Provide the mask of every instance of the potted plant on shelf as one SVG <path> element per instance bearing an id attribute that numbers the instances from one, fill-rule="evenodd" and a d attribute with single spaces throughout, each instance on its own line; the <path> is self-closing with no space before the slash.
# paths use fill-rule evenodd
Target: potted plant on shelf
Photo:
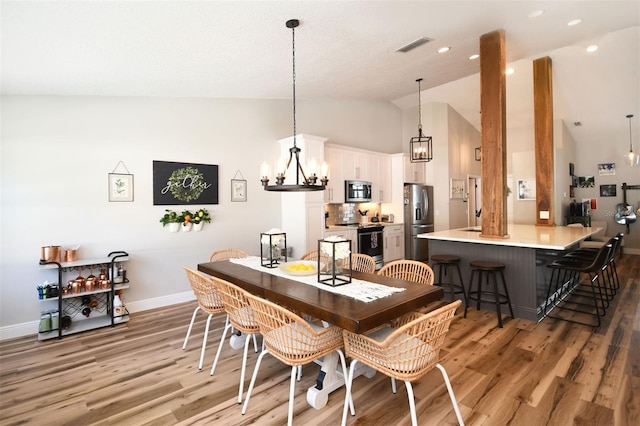
<path id="1" fill-rule="evenodd" d="M 190 211 L 186 210 L 183 210 L 180 216 L 179 215 L 181 226 L 182 224 L 181 229 L 183 232 L 187 232 L 191 231 L 192 227 L 192 221 L 193 215 Z"/>
<path id="2" fill-rule="evenodd" d="M 176 212 L 165 208 L 165 214 L 160 220 L 160 224 L 161 222 L 164 228 L 167 224 L 169 228 L 169 232 L 175 232 L 179 231 L 181 222 L 180 218 Z"/>
<path id="3" fill-rule="evenodd" d="M 195 213 L 191 221 L 193 224 L 193 231 L 200 231 L 202 228 L 204 223 L 211 223 L 211 217 L 206 209 L 202 208 Z"/>

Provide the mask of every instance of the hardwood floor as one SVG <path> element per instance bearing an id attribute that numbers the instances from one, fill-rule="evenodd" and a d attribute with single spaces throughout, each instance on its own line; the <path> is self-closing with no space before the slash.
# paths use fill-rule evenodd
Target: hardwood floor
<path id="1" fill-rule="evenodd" d="M 195 302 L 134 314 L 127 324 L 75 335 L 59 340 L 39 342 L 32 336 L 0 342 L 0 425 L 201 425 L 286 424 L 289 368 L 266 355 L 247 414 L 242 416 L 236 400 L 242 351 L 235 351 L 225 343 L 221 361 L 213 378 L 209 373 L 224 322 L 223 316 L 213 317 L 203 371 L 197 369 L 206 316 L 200 313 L 187 349 L 183 351 L 181 347 Z M 640 256 L 623 255 L 617 263 L 623 285 L 608 311 L 603 325 L 597 329 L 548 318 L 539 323 L 506 319 L 504 329 L 496 328 L 495 313 L 471 310 L 465 320 L 459 311 L 453 322 L 440 361 L 448 370 L 466 425 L 640 425 Z M 356 417 L 349 417 L 349 425 L 408 425 L 410 421 L 405 387 L 399 383 L 397 395 L 392 394 L 389 379 L 379 374 L 372 379 L 360 377 L 353 382 Z M 436 369 L 414 385 L 420 425 L 456 424 L 455 417 L 440 373 Z M 315 410 L 306 403 L 306 389 L 314 384 L 319 367 L 315 364 L 305 367 L 302 381 L 297 384 L 293 421 L 298 425 L 335 425 L 340 423 L 345 390 L 333 392 L 325 409 Z M 250 350 L 247 386 L 257 355 Z"/>

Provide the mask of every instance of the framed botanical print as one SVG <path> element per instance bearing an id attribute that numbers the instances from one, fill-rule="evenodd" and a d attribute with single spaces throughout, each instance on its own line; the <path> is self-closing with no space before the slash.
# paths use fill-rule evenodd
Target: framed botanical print
<path id="1" fill-rule="evenodd" d="M 128 174 L 108 173 L 108 182 L 109 202 L 132 202 L 134 198 L 133 191 L 133 181 L 134 175 Z"/>
<path id="2" fill-rule="evenodd" d="M 246 194 L 247 186 L 247 180 L 231 179 L 231 202 L 247 202 L 247 192 Z"/>

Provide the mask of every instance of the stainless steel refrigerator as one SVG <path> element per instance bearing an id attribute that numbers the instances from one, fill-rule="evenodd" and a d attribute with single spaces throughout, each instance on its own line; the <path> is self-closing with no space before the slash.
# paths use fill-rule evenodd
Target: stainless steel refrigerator
<path id="1" fill-rule="evenodd" d="M 429 259 L 428 246 L 428 240 L 421 238 L 417 238 L 418 234 L 434 232 L 434 217 L 433 194 L 433 186 L 414 184 L 404 184 L 404 214 L 405 236 L 405 258 L 415 260 L 426 261 Z"/>

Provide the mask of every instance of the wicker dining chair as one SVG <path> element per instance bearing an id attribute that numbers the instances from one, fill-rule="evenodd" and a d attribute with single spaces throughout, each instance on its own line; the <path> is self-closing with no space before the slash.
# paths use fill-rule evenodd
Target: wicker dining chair
<path id="1" fill-rule="evenodd" d="M 376 263 L 374 258 L 368 255 L 359 253 L 351 253 L 352 270 L 357 271 L 369 273 L 375 273 Z"/>
<path id="2" fill-rule="evenodd" d="M 395 320 L 391 327 L 384 327 L 368 335 L 344 331 L 344 343 L 346 355 L 352 359 L 346 386 L 345 405 L 343 409 L 342 426 L 346 425 L 347 415 L 347 407 L 352 405 L 351 397 L 354 371 L 359 362 L 372 368 L 394 379 L 403 380 L 407 390 L 413 426 L 418 426 L 412 383 L 436 368 L 441 372 L 452 403 L 457 420 L 460 425 L 464 424 L 447 372 L 439 362 L 439 351 L 443 344 L 451 322 L 456 310 L 461 304 L 462 300 L 458 300 L 426 314 L 412 312 Z"/>
<path id="3" fill-rule="evenodd" d="M 206 277 L 183 265 L 184 269 L 198 303 L 198 308 L 208 314 L 203 340 L 198 368 L 201 370 L 202 368 L 207 341 L 211 318 L 215 314 L 225 312 L 224 306 L 219 294 L 216 289 L 211 278 Z M 197 310 L 193 311 L 192 320 L 187 333 L 187 338 L 189 336 Z M 229 323 L 229 318 L 227 314 L 225 325 Z M 185 343 L 184 348 L 186 344 L 186 338 Z"/>
<path id="4" fill-rule="evenodd" d="M 248 257 L 249 254 L 239 249 L 231 248 L 214 251 L 209 258 L 209 262 L 220 261 L 227 260 L 231 258 L 239 258 Z M 186 349 L 188 340 L 197 314 L 201 307 L 197 305 L 193 312 L 191 319 L 183 344 L 182 349 L 184 350 Z"/>
<path id="5" fill-rule="evenodd" d="M 240 249 L 234 248 L 227 248 L 212 252 L 209 258 L 209 262 L 221 261 L 230 259 L 235 258 L 242 258 L 249 257 L 249 253 L 246 252 Z"/>
<path id="6" fill-rule="evenodd" d="M 404 280 L 421 283 L 429 285 L 433 285 L 434 279 L 434 273 L 430 266 L 423 262 L 412 260 L 401 259 L 387 263 L 378 272 L 379 275 L 387 276 Z"/>
<path id="7" fill-rule="evenodd" d="M 242 403 L 242 395 L 244 386 L 247 356 L 250 338 L 252 336 L 257 353 L 256 335 L 259 333 L 259 327 L 254 317 L 252 309 L 249 304 L 246 296 L 247 292 L 232 283 L 216 278 L 211 278 L 220 296 L 229 319 L 228 323 L 225 326 L 211 370 L 210 375 L 214 374 L 224 342 L 228 331 L 234 329 L 247 335 L 244 344 L 244 348 L 241 371 L 238 399 L 238 403 Z"/>
<path id="8" fill-rule="evenodd" d="M 320 259 L 321 263 L 325 265 L 324 268 L 327 268 L 329 265 L 331 260 L 329 256 L 326 254 L 322 253 L 319 255 L 319 253 L 318 249 L 312 249 L 301 256 L 300 260 L 314 261 L 316 262 L 318 261 L 318 257 L 320 256 Z"/>
<path id="9" fill-rule="evenodd" d="M 306 321 L 298 315 L 287 309 L 269 301 L 247 293 L 247 298 L 263 337 L 263 349 L 257 360 L 241 414 L 246 413 L 252 392 L 263 357 L 268 353 L 292 368 L 291 373 L 288 412 L 288 425 L 292 426 L 294 394 L 296 378 L 296 371 L 303 365 L 317 360 L 335 351 L 338 352 L 345 377 L 347 372 L 346 363 L 342 349 L 343 344 L 342 329 L 334 326 L 323 327 Z"/>

